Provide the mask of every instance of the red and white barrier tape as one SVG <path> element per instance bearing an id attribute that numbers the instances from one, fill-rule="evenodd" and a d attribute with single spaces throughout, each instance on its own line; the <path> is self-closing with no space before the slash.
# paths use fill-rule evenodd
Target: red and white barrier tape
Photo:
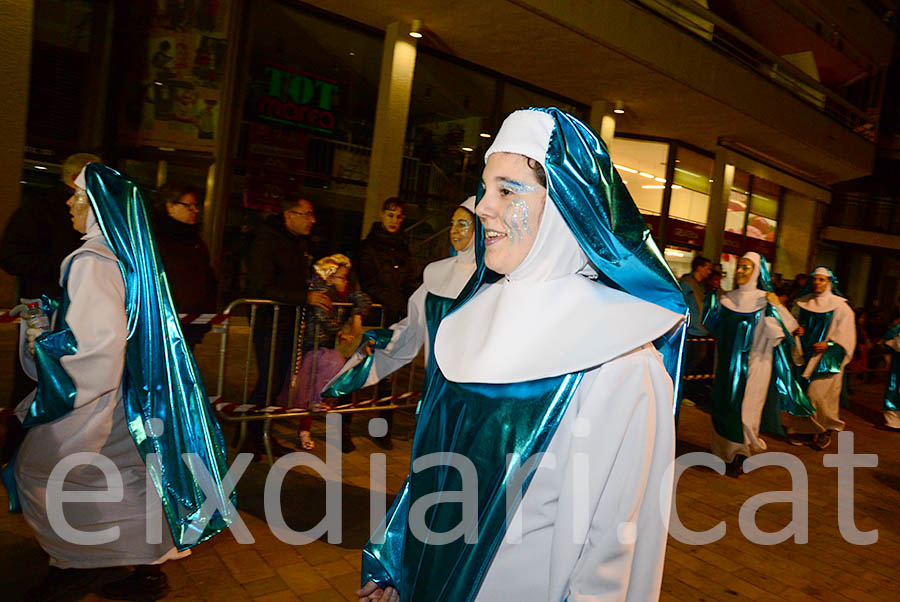
<path id="1" fill-rule="evenodd" d="M 221 313 L 222 314 L 206 313 L 192 313 L 190 314 L 179 314 L 180 324 L 203 324 L 216 325 L 225 321 L 229 316 L 229 314 Z M 10 316 L 10 310 L 0 310 L 0 323 L 9 323 L 19 321 L 19 316 Z"/>

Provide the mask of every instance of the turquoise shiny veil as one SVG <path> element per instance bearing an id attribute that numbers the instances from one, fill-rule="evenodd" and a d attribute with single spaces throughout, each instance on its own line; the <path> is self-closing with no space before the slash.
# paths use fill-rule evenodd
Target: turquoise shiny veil
<path id="1" fill-rule="evenodd" d="M 178 550 L 184 550 L 224 530 L 234 517 L 217 510 L 210 518 L 201 516 L 201 507 L 208 497 L 204 490 L 215 493 L 217 508 L 228 508 L 221 482 L 228 469 L 223 438 L 219 425 L 213 415 L 196 363 L 183 337 L 145 207 L 137 185 L 126 177 L 105 165 L 93 163 L 86 166 L 84 174 L 88 198 L 107 242 L 118 259 L 126 288 L 125 307 L 128 323 L 128 337 L 123 388 L 124 405 L 129 429 L 162 501 L 162 506 Z M 198 464 L 191 470 L 183 459 L 186 453 Z M 237 500 L 232 491 L 230 502 Z"/>
<path id="2" fill-rule="evenodd" d="M 812 284 L 812 278 L 815 271 L 821 268 L 827 270 L 830 276 L 832 293 L 837 296 L 845 298 L 847 297 L 839 290 L 839 283 L 837 278 L 831 269 L 824 266 L 818 266 L 809 273 L 807 281 L 797 296 L 799 298 L 813 293 Z"/>
<path id="3" fill-rule="evenodd" d="M 606 146 L 591 128 L 574 117 L 556 108 L 530 108 L 548 114 L 555 122 L 545 159 L 548 193 L 584 252 L 599 274 L 599 279 L 607 285 L 686 316 L 688 311 L 681 289 L 654 241 L 647 225 L 613 166 Z M 684 341 L 687 321 L 655 342 L 674 384 L 675 392 L 673 403 L 678 399 Z M 465 303 L 483 283 L 495 281 L 500 277 L 484 265 L 484 232 L 480 220 L 476 220 L 475 246 L 477 267 L 474 275 L 460 295 L 453 310 Z M 480 185 L 477 196 L 479 202 L 485 192 Z"/>
<path id="4" fill-rule="evenodd" d="M 760 273 L 757 282 L 757 288 L 767 292 L 774 292 L 774 286 L 772 282 L 770 272 L 766 258 L 759 254 L 760 261 L 759 263 Z"/>

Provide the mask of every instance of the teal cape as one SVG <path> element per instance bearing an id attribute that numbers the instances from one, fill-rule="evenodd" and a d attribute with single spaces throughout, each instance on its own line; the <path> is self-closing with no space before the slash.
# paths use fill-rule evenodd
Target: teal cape
<path id="1" fill-rule="evenodd" d="M 900 352 L 891 350 L 891 358 L 887 386 L 884 398 L 884 411 L 900 412 Z M 882 336 L 882 340 L 887 341 L 895 338 L 900 335 L 900 323 L 890 329 Z"/>
<path id="2" fill-rule="evenodd" d="M 775 317 L 785 331 L 785 340 L 773 349 L 773 365 L 769 389 L 760 424 L 760 431 L 784 435 L 780 413 L 785 412 L 799 416 L 809 416 L 814 413 L 814 409 L 795 378 L 790 364 L 792 337 L 781 322 L 777 310 L 769 304 L 755 312 L 741 313 L 730 310 L 719 304 L 707 318 L 706 325 L 717 340 L 718 360 L 712 394 L 712 422 L 717 433 L 724 438 L 737 443 L 744 443 L 743 423 L 741 419 L 742 405 L 747 379 L 754 329 L 764 317 Z"/>
<path id="3" fill-rule="evenodd" d="M 157 491 L 177 549 L 186 550 L 225 529 L 232 520 L 236 498 L 233 491 L 227 499 L 221 482 L 228 469 L 223 436 L 211 409 L 196 363 L 183 337 L 141 194 L 135 183 L 106 165 L 91 163 L 85 169 L 86 193 L 106 242 L 118 259 L 125 285 L 125 310 L 128 326 L 125 365 L 121 386 L 127 425 Z M 77 342 L 64 320 L 69 298 L 64 294 L 55 330 L 37 338 L 35 358 L 39 376 L 36 398 L 23 425 L 29 428 L 63 418 L 74 408 L 75 384 L 60 364 L 63 357 L 77 352 Z M 3 481 L 10 491 L 10 511 L 20 511 L 11 462 L 4 471 Z M 200 511 L 209 494 L 214 496 L 218 510 L 209 516 Z M 185 454 L 192 460 L 192 468 L 185 463 Z"/>
<path id="4" fill-rule="evenodd" d="M 804 329 L 804 333 L 801 339 L 805 367 L 814 354 L 813 345 L 819 342 L 826 341 L 834 312 L 813 312 L 800 308 L 798 321 Z M 800 381 L 805 391 L 808 387 L 810 381 L 831 376 L 840 373 L 842 365 L 846 352 L 842 346 L 833 341 L 828 341 L 828 348 L 823 354 L 809 379 L 801 377 Z"/>

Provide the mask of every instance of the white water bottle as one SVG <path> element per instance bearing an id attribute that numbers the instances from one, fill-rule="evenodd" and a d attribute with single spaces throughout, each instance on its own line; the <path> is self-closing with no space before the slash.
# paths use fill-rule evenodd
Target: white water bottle
<path id="1" fill-rule="evenodd" d="M 29 328 L 36 328 L 46 331 L 50 329 L 50 323 L 49 318 L 46 313 L 42 310 L 40 301 L 36 300 L 27 303 L 27 307 L 22 313 L 22 317 L 26 322 Z"/>

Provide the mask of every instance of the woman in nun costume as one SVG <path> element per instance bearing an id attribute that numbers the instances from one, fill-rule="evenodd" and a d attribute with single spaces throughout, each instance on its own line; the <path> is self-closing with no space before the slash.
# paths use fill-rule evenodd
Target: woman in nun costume
<path id="1" fill-rule="evenodd" d="M 671 494 L 674 447 L 673 378 L 681 359 L 685 305 L 678 286 L 611 163 L 606 147 L 584 123 L 553 108 L 516 111 L 507 117 L 488 152 L 476 209 L 476 272 L 437 329 L 433 367 L 420 405 L 410 476 L 363 554 L 360 600 L 447 601 L 547 600 L 653 600 L 659 594 Z"/>
<path id="2" fill-rule="evenodd" d="M 438 324 L 475 271 L 474 233 L 475 229 L 475 197 L 471 196 L 456 209 L 451 217 L 449 236 L 455 255 L 427 264 L 423 274 L 423 284 L 409 297 L 407 317 L 386 329 L 371 330 L 364 334 L 363 345 L 347 362 L 336 377 L 326 385 L 323 396 L 336 397 L 373 385 L 412 361 L 424 344 L 426 375 L 431 371 L 432 344 Z"/>
<path id="3" fill-rule="evenodd" d="M 885 420 L 883 428 L 900 433 L 900 319 L 895 318 L 895 322 L 889 330 L 882 336 L 882 342 L 890 351 L 890 362 L 887 385 L 884 398 L 883 415 Z"/>
<path id="4" fill-rule="evenodd" d="M 797 322 L 774 293 L 766 260 L 756 252 L 750 252 L 743 255 L 738 262 L 735 274 L 737 288 L 722 295 L 718 307 L 707 316 L 705 323 L 716 338 L 719 358 L 712 393 L 712 420 L 711 451 L 727 463 L 726 474 L 733 477 L 740 476 L 742 461 L 753 453 L 760 453 L 768 448 L 760 436 L 761 422 L 764 431 L 782 434 L 781 411 L 802 416 L 812 415 L 813 410 L 793 376 L 790 362 L 792 338 L 799 328 Z"/>
<path id="5" fill-rule="evenodd" d="M 829 268 L 817 267 L 810 275 L 808 283 L 796 301 L 793 310 L 801 328 L 802 356 L 796 356 L 795 360 L 802 370 L 800 382 L 816 412 L 811 417 L 805 418 L 788 416 L 787 429 L 790 442 L 798 446 L 808 442 L 816 449 L 822 450 L 830 445 L 832 432 L 843 430 L 845 423 L 839 418 L 839 407 L 845 366 L 852 359 L 856 345 L 856 330 L 855 315 L 846 300 L 837 289 L 837 280 Z"/>
<path id="6" fill-rule="evenodd" d="M 23 331 L 21 359 L 26 372 L 37 381 L 37 388 L 15 410 L 27 430 L 26 438 L 3 475 L 12 511 L 22 511 L 51 562 L 47 580 L 27 593 L 26 600 L 51 600 L 84 592 L 102 567 L 136 566 L 127 578 L 104 587 L 104 598 L 156 600 L 169 590 L 160 564 L 187 553 L 189 548 L 225 529 L 235 512 L 220 484 L 227 469 L 221 430 L 213 417 L 194 360 L 183 337 L 137 186 L 110 168 L 96 163 L 87 165 L 76 181 L 76 194 L 68 200 L 74 228 L 83 233 L 84 243 L 62 262 L 60 279 L 64 293 L 50 332 Z M 63 502 L 54 486 L 93 495 L 95 499 Z M 201 508 L 208 494 L 216 497 L 217 512 L 207 517 Z M 184 461 L 183 453 L 194 460 L 190 470 Z"/>

